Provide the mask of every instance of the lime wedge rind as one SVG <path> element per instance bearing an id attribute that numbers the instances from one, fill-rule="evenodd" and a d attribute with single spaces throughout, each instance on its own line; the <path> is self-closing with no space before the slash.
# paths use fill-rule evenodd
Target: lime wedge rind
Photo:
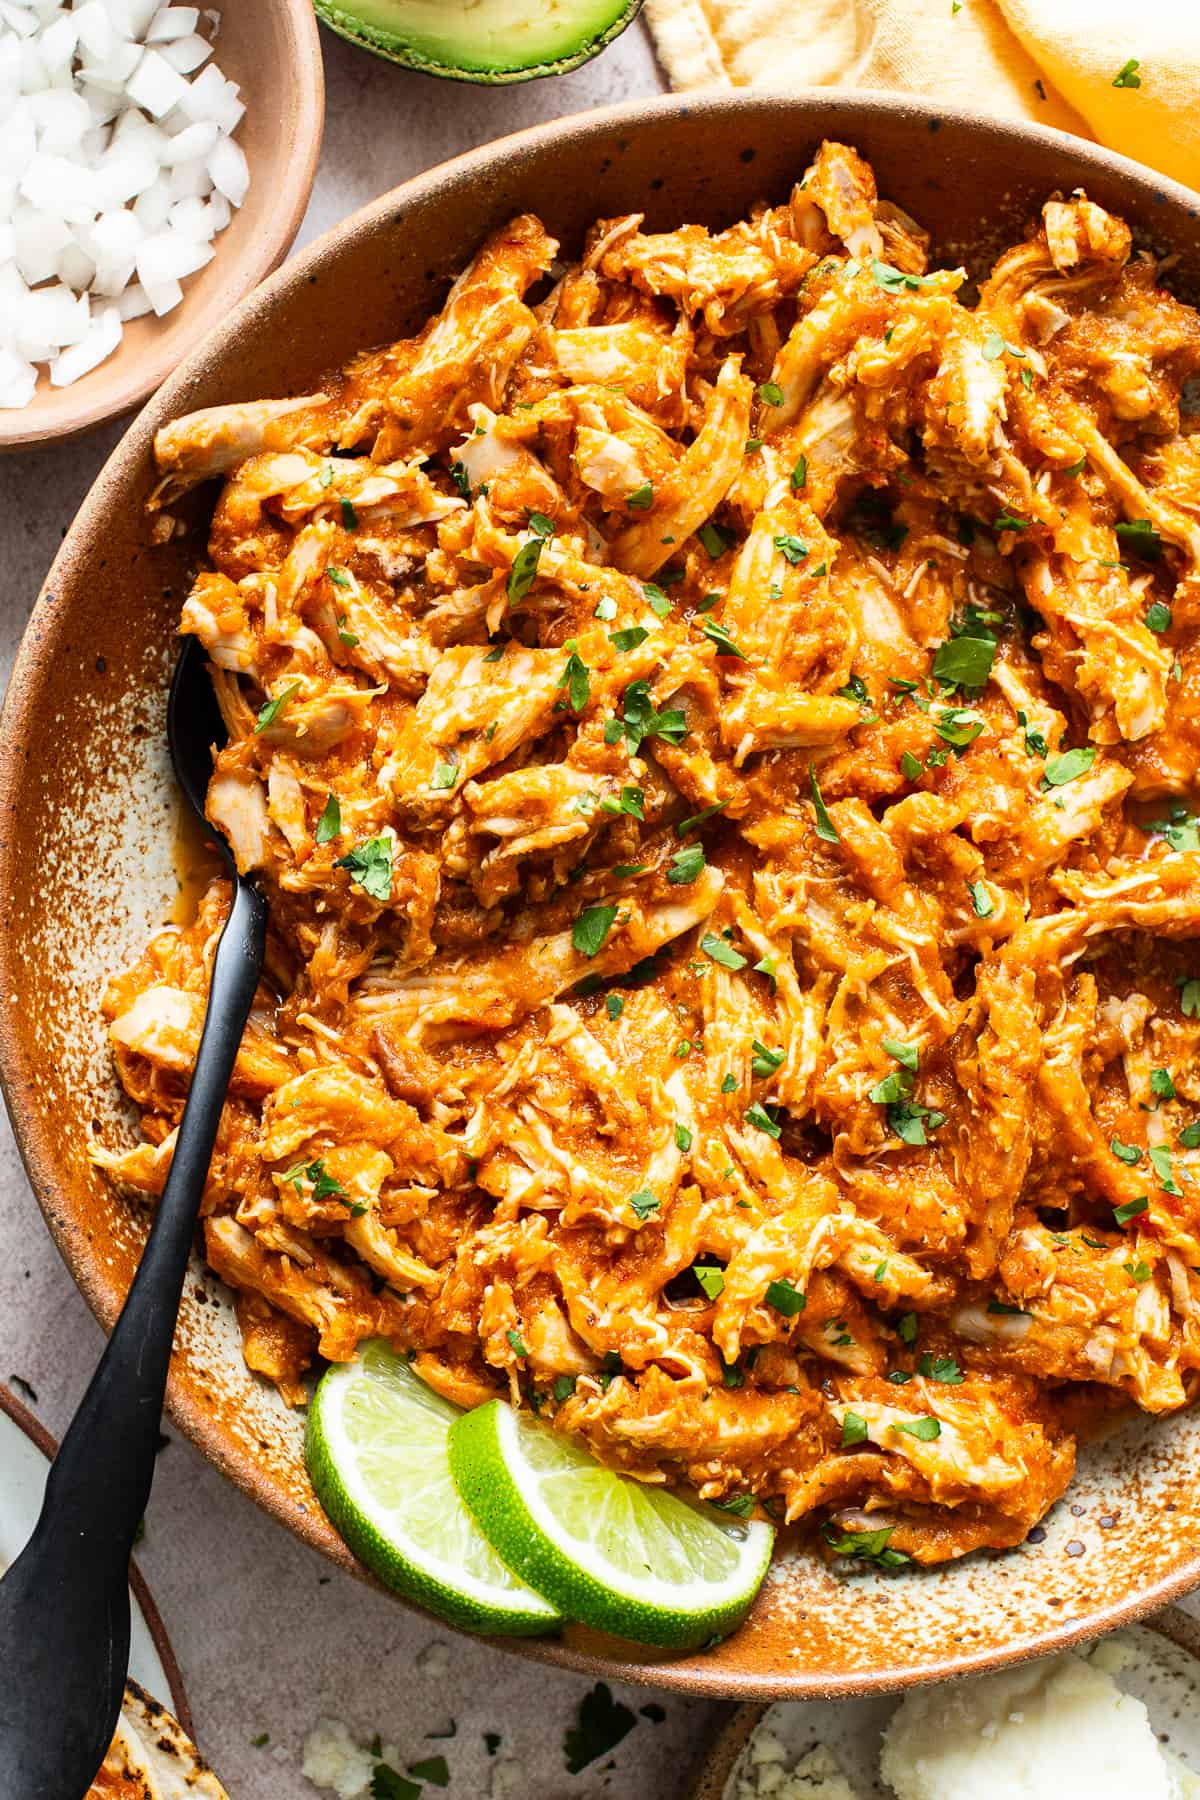
<path id="1" fill-rule="evenodd" d="M 460 1499 L 449 1468 L 447 1440 L 458 1411 L 434 1394 L 385 1343 L 370 1343 L 355 1362 L 332 1366 L 321 1380 L 309 1410 L 304 1451 L 311 1481 L 327 1516 L 356 1555 L 385 1584 L 454 1625 L 470 1632 L 499 1635 L 539 1635 L 559 1629 L 563 1620 L 552 1604 L 516 1577 L 491 1547 Z"/>
<path id="2" fill-rule="evenodd" d="M 499 1400 L 462 1415 L 449 1433 L 450 1468 L 459 1492 L 507 1564 L 569 1617 L 624 1639 L 663 1648 L 688 1649 L 728 1634 L 744 1618 L 767 1570 L 774 1536 L 771 1525 L 727 1519 L 664 1491 L 653 1490 L 580 1459 L 578 1450 Z M 703 1545 L 703 1553 L 688 1560 L 687 1542 Z M 676 1579 L 665 1579 L 656 1571 L 666 1565 L 675 1571 Z"/>

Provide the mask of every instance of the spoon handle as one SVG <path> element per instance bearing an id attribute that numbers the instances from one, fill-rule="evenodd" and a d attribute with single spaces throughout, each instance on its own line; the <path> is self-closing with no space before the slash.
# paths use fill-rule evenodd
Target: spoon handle
<path id="1" fill-rule="evenodd" d="M 0 1800 L 66 1800 L 85 1791 L 108 1748 L 120 1709 L 129 1650 L 128 1560 L 152 1485 L 161 1410 L 178 1308 L 198 1211 L 230 1078 L 260 973 L 265 945 L 266 905 L 255 886 L 238 878 L 230 914 L 216 952 L 202 1038 L 165 1188 L 123 1309 L 48 1475 L 44 1501 L 34 1533 L 0 1585 Z"/>

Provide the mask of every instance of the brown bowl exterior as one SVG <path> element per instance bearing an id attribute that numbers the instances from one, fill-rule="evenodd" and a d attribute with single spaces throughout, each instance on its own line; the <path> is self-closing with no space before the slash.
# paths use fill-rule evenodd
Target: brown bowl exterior
<path id="1" fill-rule="evenodd" d="M 91 373 L 65 388 L 53 389 L 43 370 L 32 402 L 22 410 L 0 410 L 0 452 L 73 438 L 140 405 L 231 310 L 282 261 L 300 225 L 314 181 L 324 118 L 323 65 L 312 0 L 223 0 L 215 54 L 225 76 L 239 83 L 247 110 L 237 135 L 249 163 L 251 181 L 246 201 L 216 241 L 213 261 L 185 282 L 181 304 L 162 320 L 149 316 L 128 323 L 118 350 Z"/>
<path id="2" fill-rule="evenodd" d="M 0 728 L 0 1073 L 30 1179 L 62 1253 L 94 1311 L 109 1326 L 124 1296 L 144 1233 L 144 1218 L 117 1199 L 86 1159 L 89 1137 L 132 1133 L 110 1068 L 98 1006 L 103 977 L 133 957 L 172 901 L 172 797 L 163 744 L 163 704 L 173 625 L 204 541 L 200 532 L 152 549 L 141 510 L 153 480 L 150 442 L 161 423 L 196 406 L 306 391 L 350 353 L 418 326 L 486 231 L 518 209 L 536 208 L 570 248 L 593 217 L 645 209 L 652 229 L 691 219 L 724 225 L 760 196 L 782 197 L 825 134 L 855 142 L 879 170 L 884 191 L 934 229 L 941 254 L 1013 231 L 1052 190 L 1081 186 L 1181 257 L 1179 272 L 1200 293 L 1200 199 L 1120 158 L 1054 132 L 921 107 L 889 96 L 756 93 L 642 102 L 535 129 L 449 163 L 374 203 L 291 261 L 206 340 L 130 427 L 83 506 L 54 563 L 22 644 Z M 783 1550 L 746 1626 L 712 1653 L 676 1659 L 607 1645 L 581 1631 L 524 1649 L 552 1661 L 715 1697 L 800 1697 L 893 1688 L 1043 1652 L 1137 1616 L 1200 1580 L 1200 1414 L 1136 1421 L 1085 1454 L 1068 1498 L 1021 1549 L 921 1574 L 837 1580 L 812 1558 Z M 198 1263 L 187 1286 L 170 1386 L 171 1413 L 216 1465 L 291 1530 L 345 1568 L 363 1573 L 322 1516 L 303 1472 L 301 1420 L 245 1372 L 228 1297 Z"/>

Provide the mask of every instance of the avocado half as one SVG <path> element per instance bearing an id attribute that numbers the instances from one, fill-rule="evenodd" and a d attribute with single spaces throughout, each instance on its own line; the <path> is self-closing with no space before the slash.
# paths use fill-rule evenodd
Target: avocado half
<path id="1" fill-rule="evenodd" d="M 317 15 L 334 31 L 378 55 L 415 70 L 441 77 L 488 84 L 513 83 L 570 71 L 598 53 L 633 21 L 643 0 L 314 0 Z"/>

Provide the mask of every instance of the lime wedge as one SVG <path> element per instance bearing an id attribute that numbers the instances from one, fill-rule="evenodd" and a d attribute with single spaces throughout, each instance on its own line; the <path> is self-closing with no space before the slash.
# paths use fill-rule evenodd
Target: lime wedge
<path id="1" fill-rule="evenodd" d="M 382 1340 L 365 1344 L 357 1361 L 331 1366 L 319 1384 L 308 1414 L 305 1453 L 310 1480 L 326 1513 L 355 1554 L 386 1584 L 462 1629 L 489 1634 L 531 1635 L 554 1630 L 563 1622 L 553 1607 L 514 1575 L 496 1555 L 459 1498 L 449 1470 L 447 1442 L 459 1410 L 438 1396 Z"/>
<path id="2" fill-rule="evenodd" d="M 694 1647 L 727 1634 L 740 1622 L 757 1593 L 769 1561 L 774 1533 L 769 1524 L 739 1520 L 604 1469 L 588 1452 L 499 1400 L 461 1415 L 450 1433 L 449 1462 L 458 1491 L 505 1562 L 570 1618 L 632 1641 L 672 1648 Z"/>

